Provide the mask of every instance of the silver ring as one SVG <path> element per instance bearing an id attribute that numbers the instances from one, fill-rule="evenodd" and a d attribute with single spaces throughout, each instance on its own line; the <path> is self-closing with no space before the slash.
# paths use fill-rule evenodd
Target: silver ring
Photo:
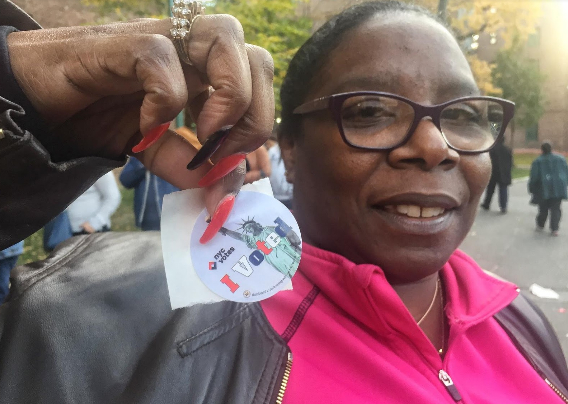
<path id="1" fill-rule="evenodd" d="M 174 0 L 171 20 L 172 26 L 170 33 L 174 44 L 181 60 L 188 65 L 192 65 L 189 55 L 187 51 L 186 41 L 189 37 L 191 29 L 195 20 L 204 13 L 205 8 L 200 1 L 182 0 Z"/>

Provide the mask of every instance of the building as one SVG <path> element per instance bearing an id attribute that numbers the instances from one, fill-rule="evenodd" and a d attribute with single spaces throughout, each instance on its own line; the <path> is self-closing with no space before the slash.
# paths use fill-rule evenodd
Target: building
<path id="1" fill-rule="evenodd" d="M 545 111 L 537 126 L 530 128 L 517 128 L 514 137 L 514 148 L 538 148 L 542 140 L 550 140 L 554 145 L 555 149 L 568 152 L 568 1 L 543 1 L 541 21 L 538 28 L 538 33 L 529 38 L 526 48 L 527 55 L 537 63 L 541 72 L 546 78 L 543 88 L 545 99 Z M 314 29 L 316 29 L 332 16 L 349 6 L 362 0 L 310 0 L 300 6 L 301 15 L 311 18 L 314 22 Z M 480 59 L 491 61 L 497 53 L 503 42 L 486 34 L 479 38 L 477 51 Z M 506 133 L 510 143 L 511 134 Z"/>

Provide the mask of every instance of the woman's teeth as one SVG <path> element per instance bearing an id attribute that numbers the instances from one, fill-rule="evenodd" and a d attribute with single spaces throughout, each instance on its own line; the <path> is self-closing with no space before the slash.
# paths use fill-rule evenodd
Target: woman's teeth
<path id="1" fill-rule="evenodd" d="M 440 207 L 422 207 L 415 205 L 390 205 L 385 207 L 385 209 L 390 212 L 394 212 L 408 216 L 414 218 L 429 218 L 438 216 L 442 215 L 445 211 L 445 209 Z"/>

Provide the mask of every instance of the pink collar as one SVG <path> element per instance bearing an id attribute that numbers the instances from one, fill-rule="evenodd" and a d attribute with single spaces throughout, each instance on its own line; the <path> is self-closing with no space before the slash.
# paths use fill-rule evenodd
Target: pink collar
<path id="1" fill-rule="evenodd" d="M 379 334 L 398 332 L 408 335 L 414 333 L 423 334 L 395 291 L 387 281 L 381 268 L 370 264 L 357 265 L 339 255 L 304 243 L 302 258 L 299 270 L 333 302 L 347 313 Z M 458 325 L 462 331 L 492 316 L 510 303 L 518 294 L 517 288 L 514 284 L 497 279 L 487 274 L 466 254 L 457 249 L 442 269 L 442 274 L 446 296 L 446 314 L 451 326 Z"/>

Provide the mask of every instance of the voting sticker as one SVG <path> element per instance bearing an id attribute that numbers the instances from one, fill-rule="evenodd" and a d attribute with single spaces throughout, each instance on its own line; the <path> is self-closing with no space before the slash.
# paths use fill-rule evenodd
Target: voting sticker
<path id="1" fill-rule="evenodd" d="M 291 212 L 277 200 L 265 194 L 249 191 L 240 191 L 230 216 L 214 238 L 205 245 L 198 243 L 208 224 L 206 220 L 208 213 L 204 208 L 196 221 L 191 236 L 191 258 L 194 269 L 203 283 L 213 292 L 226 299 L 239 302 L 252 302 L 266 299 L 288 286 L 300 263 L 301 251 L 301 238 L 298 226 Z"/>

